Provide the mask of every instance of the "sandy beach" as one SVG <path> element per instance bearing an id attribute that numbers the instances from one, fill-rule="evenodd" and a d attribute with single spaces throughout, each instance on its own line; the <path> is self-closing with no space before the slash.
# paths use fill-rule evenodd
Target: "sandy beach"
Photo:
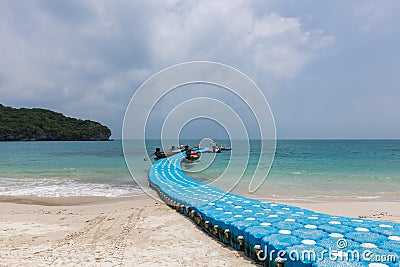
<path id="1" fill-rule="evenodd" d="M 121 201 L 106 201 L 80 205 L 65 206 L 65 204 L 76 204 L 76 200 L 72 199 L 70 203 L 66 199 L 54 201 L 54 199 L 41 199 L 40 205 L 32 204 L 0 203 L 0 266 L 155 266 L 190 266 L 194 264 L 198 266 L 251 266 L 250 261 L 237 252 L 213 239 L 204 233 L 189 220 L 160 201 L 156 201 L 144 195 Z M 13 201 L 26 203 L 30 201 L 21 199 Z M 47 206 L 59 202 L 63 206 Z"/>
<path id="2" fill-rule="evenodd" d="M 255 266 L 243 253 L 235 251 L 207 235 L 188 219 L 167 206 L 161 201 L 154 200 L 144 195 L 117 201 L 93 199 L 60 198 L 36 199 L 2 199 L 0 206 L 0 266 L 109 266 L 189 266 L 193 265 L 202 266 Z M 400 222 L 399 203 L 381 202 L 332 202 L 326 202 L 285 203 L 331 214 L 390 221 Z"/>

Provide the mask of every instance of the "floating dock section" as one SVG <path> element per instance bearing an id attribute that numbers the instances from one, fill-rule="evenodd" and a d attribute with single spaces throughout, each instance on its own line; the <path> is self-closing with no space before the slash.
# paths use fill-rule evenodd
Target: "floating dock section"
<path id="1" fill-rule="evenodd" d="M 297 207 L 252 199 L 225 192 L 215 187 L 198 182 L 187 176 L 179 166 L 185 154 L 181 153 L 158 161 L 151 167 L 149 174 L 150 184 L 158 193 L 162 200 L 182 214 L 188 217 L 206 232 L 220 241 L 238 250 L 242 251 L 256 263 L 269 267 L 313 267 L 317 266 L 330 267 L 338 266 L 399 267 L 400 255 L 400 224 L 329 215 L 315 212 Z"/>

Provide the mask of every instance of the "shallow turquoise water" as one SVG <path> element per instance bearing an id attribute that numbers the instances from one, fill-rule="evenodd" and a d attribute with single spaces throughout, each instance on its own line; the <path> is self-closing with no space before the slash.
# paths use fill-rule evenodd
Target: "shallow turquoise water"
<path id="1" fill-rule="evenodd" d="M 6 142 L 0 143 L 0 195 L 14 195 L 67 196 L 83 195 L 88 196 L 126 196 L 140 192 L 134 185 L 124 161 L 121 145 L 117 140 L 108 142 Z"/>
<path id="2" fill-rule="evenodd" d="M 357 140 L 280 140 L 277 144 L 275 159 L 268 178 L 254 196 L 269 199 L 323 199 L 327 197 L 367 199 L 372 198 L 396 201 L 400 201 L 400 141 L 392 140 L 379 141 Z M 106 142 L 0 142 L 0 195 L 28 195 L 51 196 L 87 195 L 115 197 L 132 195 L 140 192 L 130 175 L 125 163 L 121 142 L 117 140 Z M 207 183 L 213 181 L 222 174 L 234 156 L 235 161 L 223 179 L 239 179 L 243 170 L 246 172 L 232 192 L 248 195 L 247 188 L 252 174 L 256 167 L 261 149 L 259 141 L 253 140 L 250 144 L 250 151 L 246 150 L 244 144 L 233 148 L 233 153 L 227 152 L 219 154 L 203 154 L 201 160 L 191 165 L 183 166 L 190 176 Z M 142 141 L 132 141 L 128 152 L 134 163 L 132 172 L 145 180 L 150 162 L 144 160 L 161 142 L 153 140 L 147 140 L 147 152 L 139 148 Z M 195 145 L 199 140 L 182 140 L 181 143 Z M 261 166 L 261 172 L 266 174 L 268 170 L 267 166 Z M 198 168 L 209 166 L 199 173 Z M 230 143 L 220 139 L 220 143 Z"/>
<path id="3" fill-rule="evenodd" d="M 370 199 L 374 198 L 386 200 L 400 201 L 400 141 L 384 140 L 278 140 L 275 158 L 271 170 L 262 187 L 253 195 L 256 197 L 270 199 L 283 199 L 287 200 L 296 199 L 314 200 L 330 198 L 357 199 Z M 233 192 L 243 195 L 249 195 L 247 188 L 252 172 L 256 168 L 260 150 L 259 142 L 252 140 L 250 154 L 245 151 L 233 155 L 243 158 L 242 162 L 246 162 L 246 157 L 250 155 L 245 174 Z M 197 173 L 192 173 L 191 176 L 203 182 L 211 182 L 216 173 L 221 174 L 229 161 L 230 153 L 217 154 L 216 160 L 207 170 Z M 236 165 L 232 167 L 238 173 L 244 167 Z M 265 173 L 269 170 L 264 168 Z"/>

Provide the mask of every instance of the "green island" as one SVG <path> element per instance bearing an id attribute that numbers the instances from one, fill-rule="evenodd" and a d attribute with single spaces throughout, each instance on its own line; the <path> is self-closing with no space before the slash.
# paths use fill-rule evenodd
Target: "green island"
<path id="1" fill-rule="evenodd" d="M 49 110 L 38 108 L 15 108 L 4 106 L 0 103 L 0 141 L 96 141 L 109 140 L 112 131 L 106 126 L 94 121 L 88 120 L 83 120 L 64 116 L 63 114 Z"/>

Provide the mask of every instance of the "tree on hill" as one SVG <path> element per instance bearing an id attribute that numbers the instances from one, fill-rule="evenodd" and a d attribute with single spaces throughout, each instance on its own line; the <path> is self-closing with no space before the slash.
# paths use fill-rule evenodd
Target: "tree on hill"
<path id="1" fill-rule="evenodd" d="M 23 140 L 42 141 L 50 140 L 55 141 L 85 141 L 108 140 L 111 135 L 111 132 L 109 128 L 97 122 L 67 117 L 60 113 L 44 109 L 36 108 L 31 109 L 23 108 L 18 109 L 4 106 L 0 104 L 0 141 L 19 141 Z"/>

